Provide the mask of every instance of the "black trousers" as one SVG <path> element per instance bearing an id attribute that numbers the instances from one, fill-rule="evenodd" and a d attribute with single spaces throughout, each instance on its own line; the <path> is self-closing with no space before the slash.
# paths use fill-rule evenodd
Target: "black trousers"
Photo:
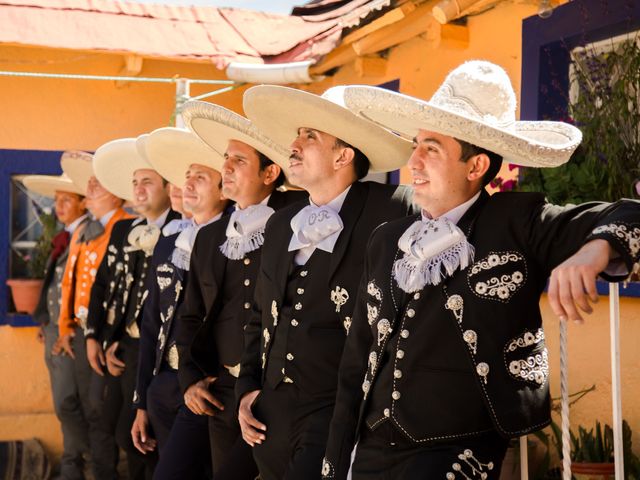
<path id="1" fill-rule="evenodd" d="M 430 480 L 434 479 L 461 480 L 474 479 L 495 480 L 499 479 L 502 462 L 509 442 L 494 432 L 481 434 L 463 439 L 457 439 L 446 442 L 423 445 L 416 443 L 409 439 L 388 420 L 372 432 L 366 427 L 361 430 L 361 436 L 356 448 L 355 459 L 352 466 L 352 480 Z"/>
<path id="2" fill-rule="evenodd" d="M 116 442 L 126 453 L 130 480 L 151 480 L 157 459 L 157 452 L 152 452 L 144 455 L 134 447 L 131 436 L 131 430 L 136 413 L 132 406 L 133 396 L 135 392 L 138 357 L 138 340 L 125 336 L 120 342 L 117 355 L 126 365 L 122 374 L 117 377 L 107 374 L 107 380 L 103 420 L 106 424 L 115 434 Z"/>
<path id="3" fill-rule="evenodd" d="M 266 439 L 262 444 L 254 447 L 253 452 L 262 480 L 312 480 L 321 478 L 322 460 L 324 456 L 330 423 L 334 407 L 334 397 L 324 398 L 309 394 L 298 389 L 295 384 L 281 383 L 275 390 L 266 385 L 257 398 L 253 408 L 254 416 L 267 426 Z"/>
<path id="4" fill-rule="evenodd" d="M 162 455 L 162 452 L 168 440 L 171 430 L 179 409 L 182 404 L 182 395 L 180 389 L 176 370 L 165 368 L 156 375 L 151 382 L 147 390 L 147 411 L 149 419 L 153 432 L 158 443 L 159 454 Z"/>
<path id="5" fill-rule="evenodd" d="M 206 416 L 198 416 L 191 412 L 185 405 L 181 405 L 174 420 L 171 430 L 161 453 L 160 458 L 153 477 L 154 480 L 202 480 L 211 478 L 211 465 L 209 441 L 208 420 Z"/>
<path id="6" fill-rule="evenodd" d="M 211 392 L 225 407 L 224 411 L 220 411 L 214 408 L 216 415 L 208 418 L 209 435 L 214 476 L 215 480 L 254 480 L 258 474 L 258 469 L 253 458 L 252 448 L 242 439 L 241 432 L 237 416 L 234 388 L 236 379 L 225 370 L 223 370 L 216 381 L 211 386 Z"/>

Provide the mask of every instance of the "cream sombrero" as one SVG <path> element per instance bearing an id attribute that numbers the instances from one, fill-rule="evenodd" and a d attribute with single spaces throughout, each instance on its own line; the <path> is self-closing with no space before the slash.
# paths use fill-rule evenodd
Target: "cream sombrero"
<path id="1" fill-rule="evenodd" d="M 216 151 L 222 154 L 226 151 L 229 140 L 236 140 L 247 144 L 259 151 L 281 167 L 286 175 L 288 171 L 290 154 L 288 150 L 277 144 L 267 137 L 246 118 L 232 111 L 218 105 L 200 101 L 189 101 L 182 106 L 182 115 L 187 127 L 208 145 Z"/>
<path id="2" fill-rule="evenodd" d="M 344 95 L 346 106 L 358 114 L 406 137 L 413 138 L 422 129 L 454 137 L 501 155 L 507 163 L 531 167 L 555 167 L 567 162 L 582 139 L 581 131 L 568 123 L 548 121 L 516 121 L 516 96 L 507 73 L 500 67 L 488 61 L 468 61 L 452 71 L 429 101 L 425 101 L 379 88 L 367 86 L 347 86 Z"/>
<path id="3" fill-rule="evenodd" d="M 70 178 L 63 174 L 58 176 L 50 175 L 26 175 L 21 180 L 25 187 L 29 190 L 45 197 L 51 198 L 55 198 L 55 193 L 59 191 L 72 193 L 84 196 L 86 193 L 86 185 L 84 190 L 81 189 L 72 182 Z"/>
<path id="4" fill-rule="evenodd" d="M 155 130 L 149 134 L 138 137 L 137 146 L 142 149 L 147 160 L 157 172 L 169 182 L 181 188 L 185 180 L 185 174 L 191 164 L 199 164 L 220 171 L 224 160 L 223 156 L 203 142 L 200 138 L 189 130 L 170 127 Z"/>
<path id="5" fill-rule="evenodd" d="M 143 157 L 139 152 L 137 147 L 135 138 L 124 138 L 111 141 L 99 147 L 94 154 L 93 167 L 96 177 L 103 187 L 117 197 L 130 201 L 134 201 L 132 181 L 134 172 L 141 169 L 154 169 Z"/>
<path id="6" fill-rule="evenodd" d="M 411 143 L 375 124 L 356 115 L 345 107 L 343 100 L 344 87 L 334 87 L 329 89 L 321 96 L 288 87 L 267 85 L 251 87 L 244 94 L 243 106 L 248 118 L 277 143 L 288 146 L 296 138 L 298 128 L 305 127 L 328 133 L 357 148 L 369 158 L 371 172 L 385 172 L 397 169 L 405 164 L 411 153 Z"/>
<path id="7" fill-rule="evenodd" d="M 60 161 L 63 172 L 76 186 L 81 191 L 86 193 L 88 182 L 90 178 L 94 175 L 92 162 L 93 158 L 92 154 L 82 151 L 67 151 L 63 153 Z"/>

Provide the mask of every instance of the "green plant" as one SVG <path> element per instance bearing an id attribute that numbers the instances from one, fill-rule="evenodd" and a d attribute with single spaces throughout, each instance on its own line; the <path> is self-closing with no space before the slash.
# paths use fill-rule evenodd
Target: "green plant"
<path id="1" fill-rule="evenodd" d="M 545 193 L 550 201 L 557 204 L 576 203 L 593 200 L 615 201 L 623 197 L 640 197 L 640 47 L 636 37 L 625 41 L 615 44 L 605 51 L 600 47 L 591 47 L 572 55 L 573 91 L 578 92 L 577 98 L 569 102 L 569 118 L 564 120 L 574 123 L 583 133 L 583 142 L 566 165 L 550 169 L 522 169 L 518 188 L 523 191 L 540 191 Z"/>
<path id="2" fill-rule="evenodd" d="M 613 462 L 614 449 L 613 440 L 613 431 L 609 425 L 605 425 L 603 430 L 599 421 L 596 421 L 595 429 L 586 430 L 583 426 L 579 426 L 577 436 L 571 431 L 571 437 L 572 449 L 571 456 L 573 462 L 588 463 L 608 463 Z"/>
<path id="3" fill-rule="evenodd" d="M 28 278 L 39 279 L 44 278 L 45 271 L 53 246 L 52 241 L 57 232 L 57 221 L 54 213 L 43 210 L 38 219 L 42 227 L 42 232 L 34 247 L 29 254 L 18 256 L 25 263 L 28 275 Z"/>

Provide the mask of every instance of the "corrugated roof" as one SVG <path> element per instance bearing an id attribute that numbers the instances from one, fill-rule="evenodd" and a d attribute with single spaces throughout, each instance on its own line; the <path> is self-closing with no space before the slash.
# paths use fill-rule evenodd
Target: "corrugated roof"
<path id="1" fill-rule="evenodd" d="M 380 8 L 381 1 L 388 5 L 390 0 L 342 0 L 323 7 L 322 12 L 305 11 L 303 16 L 289 16 L 232 8 L 148 4 L 111 0 L 0 0 L 0 43 L 6 43 L 69 49 L 129 52 L 144 56 L 176 58 L 209 59 L 222 69 L 232 61 L 264 63 L 276 63 L 292 61 L 317 60 L 333 49 L 339 42 L 344 25 L 341 19 L 352 17 L 356 11 L 358 18 L 365 18 L 368 12 Z"/>

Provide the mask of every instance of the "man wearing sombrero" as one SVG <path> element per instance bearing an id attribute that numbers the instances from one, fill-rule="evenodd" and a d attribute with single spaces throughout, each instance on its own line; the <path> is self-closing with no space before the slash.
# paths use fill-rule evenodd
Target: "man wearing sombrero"
<path id="1" fill-rule="evenodd" d="M 220 221 L 202 228 L 195 242 L 185 299 L 177 319 L 178 327 L 179 378 L 186 406 L 191 413 L 208 418 L 210 445 L 215 479 L 253 480 L 258 473 L 251 455 L 251 450 L 242 440 L 235 410 L 234 388 L 243 347 L 243 329 L 248 320 L 262 250 L 264 226 L 274 211 L 307 197 L 304 192 L 276 190 L 286 179 L 280 165 L 288 153 L 264 136 L 246 118 L 222 107 L 204 102 L 189 102 L 183 106 L 183 117 L 188 127 L 221 156 L 219 167 L 222 177 L 222 193 L 237 204 L 234 212 Z M 181 439 L 173 444 L 184 444 L 189 433 L 182 413 L 174 425 L 170 440 Z M 173 455 L 184 469 L 188 460 L 185 455 Z M 179 478 L 169 473 L 161 478 Z"/>
<path id="2" fill-rule="evenodd" d="M 246 90 L 243 105 L 248 117 L 274 141 L 291 147 L 288 165 L 291 181 L 309 192 L 309 200 L 276 213 L 267 224 L 263 257 L 258 277 L 253 314 L 245 332 L 245 351 L 236 388 L 243 438 L 251 445 L 262 479 L 269 480 L 287 478 L 318 479 L 335 398 L 339 359 L 350 328 L 367 239 L 372 230 L 385 221 L 407 215 L 412 207 L 408 188 L 360 181 L 370 171 L 385 172 L 399 168 L 411 148 L 408 142 L 353 114 L 341 105 L 342 89 L 330 89 L 322 97 L 286 87 L 260 86 Z"/>
<path id="3" fill-rule="evenodd" d="M 541 429 L 550 423 L 548 356 L 538 301 L 550 274 L 549 301 L 561 321 L 582 320 L 579 310 L 591 312 L 589 302 L 598 300 L 594 281 L 598 274 L 616 282 L 640 259 L 640 209 L 637 202 L 596 203 L 564 207 L 549 205 L 540 193 L 501 193 L 489 196 L 483 187 L 495 176 L 503 159 L 510 163 L 532 167 L 553 167 L 566 162 L 582 138 L 579 129 L 560 122 L 515 122 L 515 94 L 505 70 L 488 62 L 473 60 L 453 70 L 429 102 L 371 87 L 346 87 L 345 102 L 354 112 L 414 140 L 414 151 L 408 161 L 416 203 L 423 209 L 421 214 L 385 224 L 372 235 L 350 335 L 341 362 L 338 392 L 322 477 L 346 479 L 351 463 L 351 479 L 498 479 L 508 439 Z"/>
<path id="4" fill-rule="evenodd" d="M 74 232 L 87 218 L 85 203 L 86 188 L 81 190 L 65 175 L 30 175 L 21 180 L 28 190 L 53 200 L 57 220 L 65 226 L 52 239 L 52 250 L 46 266 L 43 285 L 38 304 L 32 318 L 40 324 L 45 346 L 45 361 L 49 374 L 54 410 L 60 422 L 63 436 L 63 450 L 60 468 L 61 478 L 81 478 L 84 464 L 83 454 L 89 452 L 88 427 L 77 392 L 75 376 L 75 360 L 66 355 L 62 355 L 58 339 L 58 320 L 61 296 L 60 285 L 67 260 L 70 237 Z M 72 152 L 65 152 L 63 156 L 68 155 Z"/>
<path id="5" fill-rule="evenodd" d="M 85 335 L 87 342 L 105 345 L 104 357 L 107 369 L 103 421 L 115 434 L 118 445 L 126 452 L 130 479 L 142 479 L 150 477 L 157 458 L 154 454 L 144 455 L 134 447 L 131 436 L 131 428 L 136 415 L 133 406 L 136 379 L 141 317 L 147 295 L 145 282 L 150 270 L 150 259 L 157 241 L 165 224 L 181 216 L 170 208 L 167 182 L 159 175 L 139 152 L 135 138 L 124 138 L 108 142 L 97 149 L 94 155 L 94 170 L 102 185 L 114 194 L 131 202 L 140 216 L 132 222 L 123 223 L 113 234 L 118 236 L 111 239 L 107 254 L 100 266 L 97 279 L 91 294 L 88 325 Z"/>
<path id="6" fill-rule="evenodd" d="M 101 418 L 101 409 L 103 381 L 93 373 L 88 358 L 84 335 L 87 323 L 90 294 L 95 280 L 98 267 L 105 254 L 112 231 L 117 222 L 130 216 L 122 208 L 123 201 L 106 190 L 95 177 L 92 162 L 92 155 L 85 152 L 68 152 L 61 158 L 61 165 L 64 172 L 76 186 L 86 192 L 86 205 L 93 218 L 88 220 L 74 232 L 70 240 L 68 257 L 61 283 L 61 302 L 58 322 L 61 347 L 64 353 L 74 360 L 74 387 L 88 426 L 88 438 L 92 473 L 96 479 L 110 479 L 117 475 L 116 468 L 117 460 L 114 436 L 105 428 Z"/>
<path id="7" fill-rule="evenodd" d="M 172 185 L 182 189 L 182 208 L 189 212 L 191 218 L 174 220 L 165 226 L 154 250 L 147 285 L 148 296 L 145 303 L 140 331 L 140 350 L 134 407 L 137 411 L 131 434 L 134 445 L 144 454 L 156 448 L 150 438 L 156 439 L 160 457 L 154 478 L 200 478 L 204 471 L 210 470 L 208 427 L 206 418 L 194 415 L 184 407 L 178 380 L 179 355 L 176 344 L 177 313 L 184 300 L 184 292 L 189 280 L 190 259 L 196 237 L 201 228 L 220 220 L 229 202 L 221 195 L 221 174 L 222 156 L 208 146 L 188 130 L 168 127 L 159 129 L 138 138 L 137 144 L 152 167 Z M 177 442 L 169 443 L 169 436 L 177 414 L 189 423 L 189 433 Z"/>

